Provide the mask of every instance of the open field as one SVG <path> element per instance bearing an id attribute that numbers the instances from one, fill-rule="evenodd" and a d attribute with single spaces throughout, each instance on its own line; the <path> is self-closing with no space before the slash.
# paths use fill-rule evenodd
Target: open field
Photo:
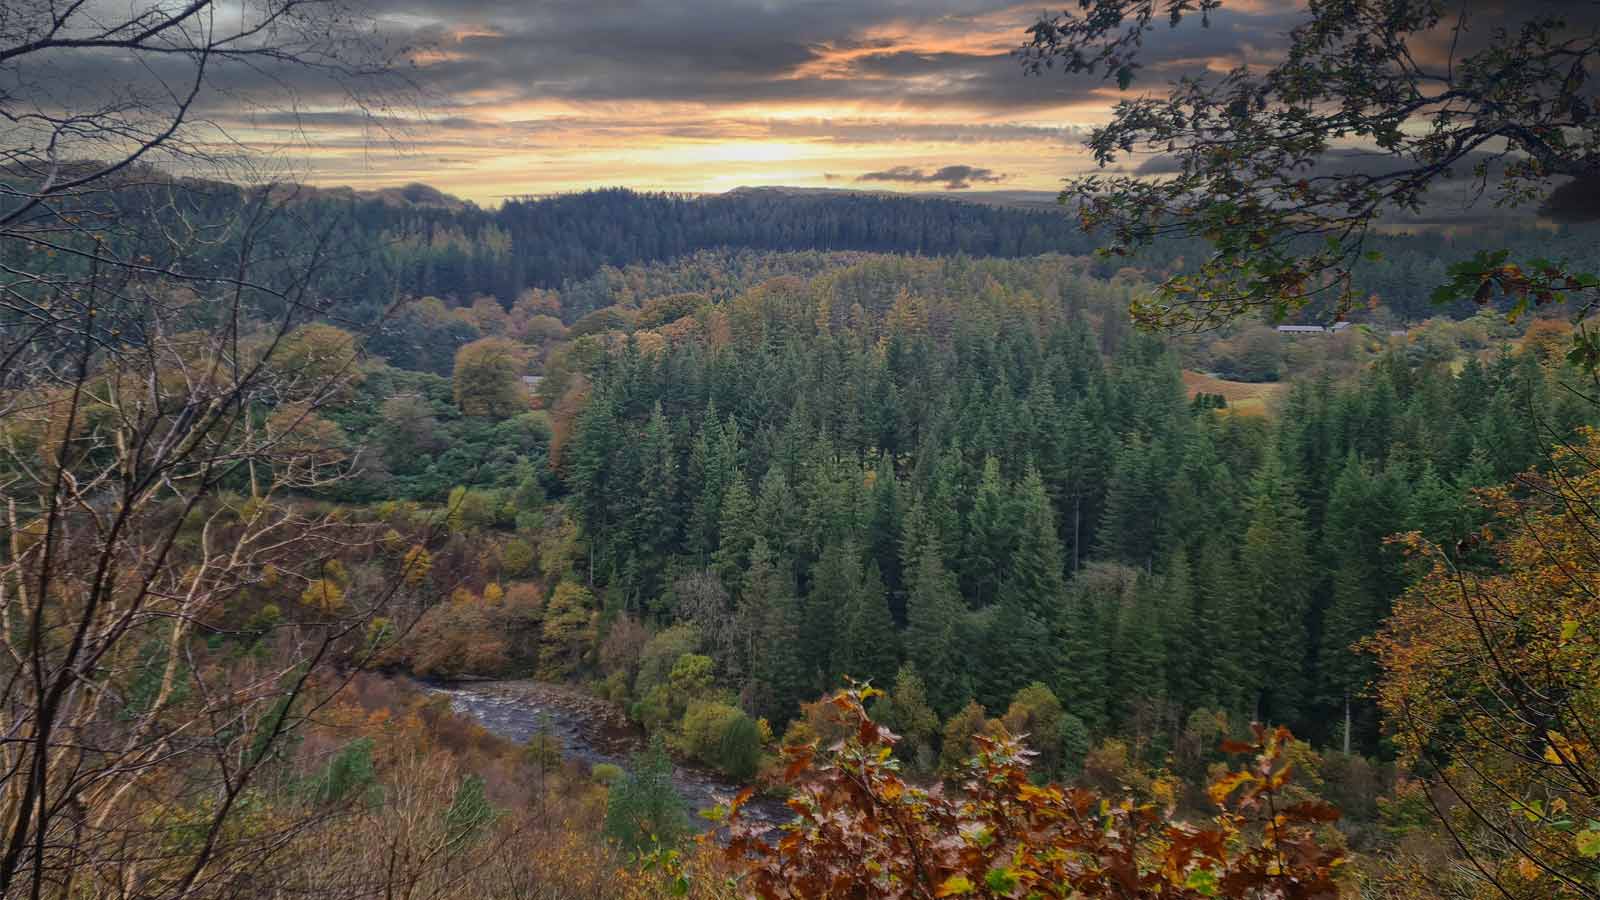
<path id="1" fill-rule="evenodd" d="M 1267 415 L 1273 402 L 1289 389 L 1287 383 L 1251 383 L 1226 380 L 1207 374 L 1186 370 L 1181 374 L 1189 397 L 1202 393 L 1223 395 L 1231 412 L 1242 415 Z"/>

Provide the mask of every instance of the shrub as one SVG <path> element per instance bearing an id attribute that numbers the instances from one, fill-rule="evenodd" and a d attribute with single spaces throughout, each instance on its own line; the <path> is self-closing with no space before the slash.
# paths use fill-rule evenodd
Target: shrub
<path id="1" fill-rule="evenodd" d="M 941 770 L 947 773 L 958 771 L 974 752 L 973 738 L 983 731 L 986 721 L 984 708 L 975 701 L 969 701 L 967 705 L 952 716 L 943 729 L 940 762 Z"/>
<path id="2" fill-rule="evenodd" d="M 1326 803 L 1286 803 L 1282 792 L 1293 768 L 1284 757 L 1289 732 L 1257 729 L 1254 742 L 1238 748 L 1256 753 L 1253 765 L 1213 783 L 1209 793 L 1221 809 L 1209 822 L 1173 822 L 1156 803 L 1115 802 L 1086 790 L 1034 785 L 1022 747 L 1000 727 L 994 737 L 977 737 L 979 753 L 957 773 L 967 788 L 961 792 L 928 791 L 903 781 L 889 758 L 896 739 L 867 716 L 863 703 L 870 691 L 844 691 L 829 701 L 855 722 L 848 739 L 826 750 L 813 745 L 786 748 L 785 782 L 797 795 L 809 798 L 808 810 L 779 841 L 769 841 L 770 824 L 744 820 L 740 799 L 726 812 L 729 834 L 722 858 L 741 871 L 740 892 L 763 897 L 1037 897 L 1049 896 L 1243 900 L 1264 897 L 1305 900 L 1340 896 L 1334 878 L 1344 854 L 1318 843 L 1317 829 L 1339 817 Z"/>
<path id="3" fill-rule="evenodd" d="M 1063 713 L 1062 706 L 1052 691 L 1042 683 L 1036 682 L 1017 691 L 1002 721 L 1011 734 L 1023 735 L 1027 744 L 1038 753 L 1037 769 L 1054 776 L 1060 766 L 1061 756 L 1060 730 Z"/>
<path id="4" fill-rule="evenodd" d="M 504 574 L 511 577 L 518 577 L 528 574 L 533 567 L 535 556 L 532 546 L 520 538 L 512 538 L 501 548 L 501 569 Z"/>
<path id="5" fill-rule="evenodd" d="M 663 630 L 652 637 L 646 642 L 640 655 L 638 672 L 635 682 L 635 696 L 645 697 L 653 687 L 666 684 L 671 668 L 682 655 L 696 652 L 700 646 L 700 634 L 693 626 L 678 624 Z"/>
<path id="6" fill-rule="evenodd" d="M 1078 717 L 1070 713 L 1063 713 L 1058 724 L 1058 741 L 1061 755 L 1060 766 L 1064 775 L 1074 776 L 1082 770 L 1084 761 L 1092 745 L 1092 737 L 1086 724 Z"/>
<path id="7" fill-rule="evenodd" d="M 760 767 L 762 746 L 762 731 L 757 722 L 741 712 L 724 726 L 718 752 L 717 767 L 733 779 L 743 782 L 753 777 Z"/>
<path id="8" fill-rule="evenodd" d="M 625 770 L 620 766 L 609 763 L 595 763 L 591 769 L 591 777 L 595 782 L 609 787 L 615 784 L 626 775 Z"/>
<path id="9" fill-rule="evenodd" d="M 741 782 L 752 777 L 760 766 L 761 732 L 756 722 L 736 707 L 721 702 L 702 700 L 689 703 L 681 723 L 683 748 L 693 757 Z"/>
<path id="10" fill-rule="evenodd" d="M 688 808 L 672 782 L 672 766 L 658 737 L 652 741 L 649 751 L 632 758 L 628 771 L 611 786 L 607 799 L 604 834 L 629 851 L 636 852 L 656 845 L 669 846 L 676 844 L 689 830 Z"/>
<path id="11" fill-rule="evenodd" d="M 698 654 L 685 654 L 674 663 L 669 675 L 669 684 L 675 698 L 680 702 L 685 702 L 702 696 L 710 690 L 713 684 L 713 675 L 714 663 L 709 657 Z"/>

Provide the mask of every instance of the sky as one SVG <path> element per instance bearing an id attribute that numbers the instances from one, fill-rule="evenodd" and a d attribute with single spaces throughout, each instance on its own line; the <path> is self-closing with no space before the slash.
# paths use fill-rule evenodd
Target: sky
<path id="1" fill-rule="evenodd" d="M 1043 9 L 1039 4 L 971 0 L 695 0 L 389 0 L 381 5 L 380 24 L 391 38 L 415 47 L 410 75 L 424 96 L 422 104 L 363 117 L 335 99 L 306 98 L 294 109 L 235 115 L 229 129 L 304 171 L 311 182 L 369 188 L 420 181 L 479 203 L 601 186 L 705 193 L 759 185 L 922 191 L 1057 190 L 1063 178 L 1091 167 L 1081 143 L 1089 128 L 1107 119 L 1118 90 L 1096 76 L 1026 75 L 1014 53 Z M 1297 17 L 1291 2 L 1231 3 L 1208 27 L 1158 28 L 1147 44 L 1138 90 L 1159 90 L 1179 74 L 1270 61 Z"/>

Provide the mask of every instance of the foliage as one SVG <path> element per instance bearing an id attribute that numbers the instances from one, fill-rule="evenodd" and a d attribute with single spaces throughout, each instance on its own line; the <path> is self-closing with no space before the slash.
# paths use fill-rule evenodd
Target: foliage
<path id="1" fill-rule="evenodd" d="M 1487 526 L 1456 544 L 1441 546 L 1414 533 L 1403 538 L 1404 546 L 1428 567 L 1396 604 L 1393 617 L 1373 643 L 1381 665 L 1380 700 L 1405 762 L 1430 786 L 1423 796 L 1436 810 L 1467 863 L 1447 869 L 1401 870 L 1441 893 L 1467 897 L 1593 898 L 1600 895 L 1600 746 L 1595 739 L 1600 722 L 1600 618 L 1600 543 L 1594 499 L 1600 495 L 1600 434 L 1590 431 L 1577 443 L 1557 450 L 1549 474 L 1526 476 L 1518 487 L 1483 492 L 1495 516 Z M 1480 554 L 1492 557 L 1493 567 L 1482 565 Z"/>
<path id="2" fill-rule="evenodd" d="M 504 338 L 488 337 L 463 346 L 456 353 L 452 382 L 456 404 L 465 415 L 505 418 L 527 410 L 527 403 L 521 377 L 527 367 L 527 353 L 522 346 Z"/>
<path id="3" fill-rule="evenodd" d="M 1333 898 L 1339 893 L 1333 877 L 1343 858 L 1317 844 L 1314 828 L 1338 817 L 1333 809 L 1316 802 L 1285 804 L 1282 796 L 1291 776 L 1284 756 L 1289 734 L 1259 729 L 1253 744 L 1229 745 L 1231 751 L 1256 753 L 1253 764 L 1217 780 L 1209 793 L 1221 810 L 1201 825 L 1172 820 L 1154 805 L 1129 798 L 1103 798 L 1081 789 L 1036 785 L 1028 778 L 1027 752 L 1005 732 L 979 740 L 980 752 L 961 772 L 961 795 L 925 790 L 903 781 L 891 754 L 896 737 L 870 718 L 862 705 L 875 691 L 851 689 L 838 693 L 829 701 L 855 725 L 850 736 L 833 750 L 821 751 L 815 744 L 786 748 L 785 782 L 795 791 L 789 805 L 798 817 L 775 843 L 767 838 L 767 826 L 741 817 L 748 790 L 733 802 L 727 816 L 731 833 L 724 857 L 743 868 L 740 890 L 758 897 L 853 896 L 902 897 L 1116 896 L 1162 898 L 1232 897 Z"/>
<path id="4" fill-rule="evenodd" d="M 629 851 L 636 852 L 655 846 L 672 846 L 688 833 L 689 824 L 685 804 L 672 782 L 672 767 L 659 738 L 653 741 L 648 751 L 631 758 L 627 773 L 608 790 L 605 819 L 605 834 Z"/>
<path id="5" fill-rule="evenodd" d="M 1076 198 L 1085 227 L 1110 226 L 1117 253 L 1167 234 L 1205 239 L 1213 252 L 1196 270 L 1167 277 L 1154 300 L 1134 304 L 1134 316 L 1150 325 L 1207 328 L 1260 308 L 1279 319 L 1322 294 L 1332 295 L 1322 314 L 1333 321 L 1345 317 L 1360 297 L 1349 274 L 1366 253 L 1380 216 L 1420 213 L 1434 188 L 1457 172 L 1468 171 L 1477 195 L 1493 188 L 1497 204 L 1514 205 L 1545 195 L 1557 176 L 1578 177 L 1578 192 L 1591 191 L 1600 155 L 1600 120 L 1586 72 L 1600 54 L 1600 38 L 1553 12 L 1527 11 L 1489 34 L 1470 34 L 1468 8 L 1439 3 L 1394 4 L 1377 0 L 1309 6 L 1284 55 L 1267 67 L 1238 66 L 1219 76 L 1184 76 L 1164 95 L 1119 101 L 1109 124 L 1094 129 L 1087 143 L 1103 167 L 1136 150 L 1167 153 L 1172 165 L 1163 178 L 1090 175 L 1071 180 L 1063 198 Z M 1102 71 L 1125 88 L 1133 80 L 1143 36 L 1161 8 L 1174 26 L 1197 10 L 1207 20 L 1223 3 L 1144 0 L 1084 0 L 1079 10 L 1037 22 L 1022 56 L 1032 72 L 1059 63 L 1067 73 Z M 1547 260 L 1503 269 L 1504 253 L 1460 264 L 1438 299 L 1468 294 L 1484 303 L 1496 288 L 1519 295 L 1518 307 L 1594 290 L 1595 280 Z M 1437 44 L 1446 49 L 1428 56 L 1421 48 Z"/>

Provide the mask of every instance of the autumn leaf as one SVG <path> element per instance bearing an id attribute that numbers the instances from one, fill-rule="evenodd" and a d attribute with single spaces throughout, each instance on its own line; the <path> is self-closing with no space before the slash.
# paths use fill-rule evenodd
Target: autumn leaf
<path id="1" fill-rule="evenodd" d="M 962 895 L 971 893 L 975 890 L 975 886 L 965 875 L 955 874 L 946 879 L 938 888 L 936 892 L 936 897 L 945 897 Z"/>

